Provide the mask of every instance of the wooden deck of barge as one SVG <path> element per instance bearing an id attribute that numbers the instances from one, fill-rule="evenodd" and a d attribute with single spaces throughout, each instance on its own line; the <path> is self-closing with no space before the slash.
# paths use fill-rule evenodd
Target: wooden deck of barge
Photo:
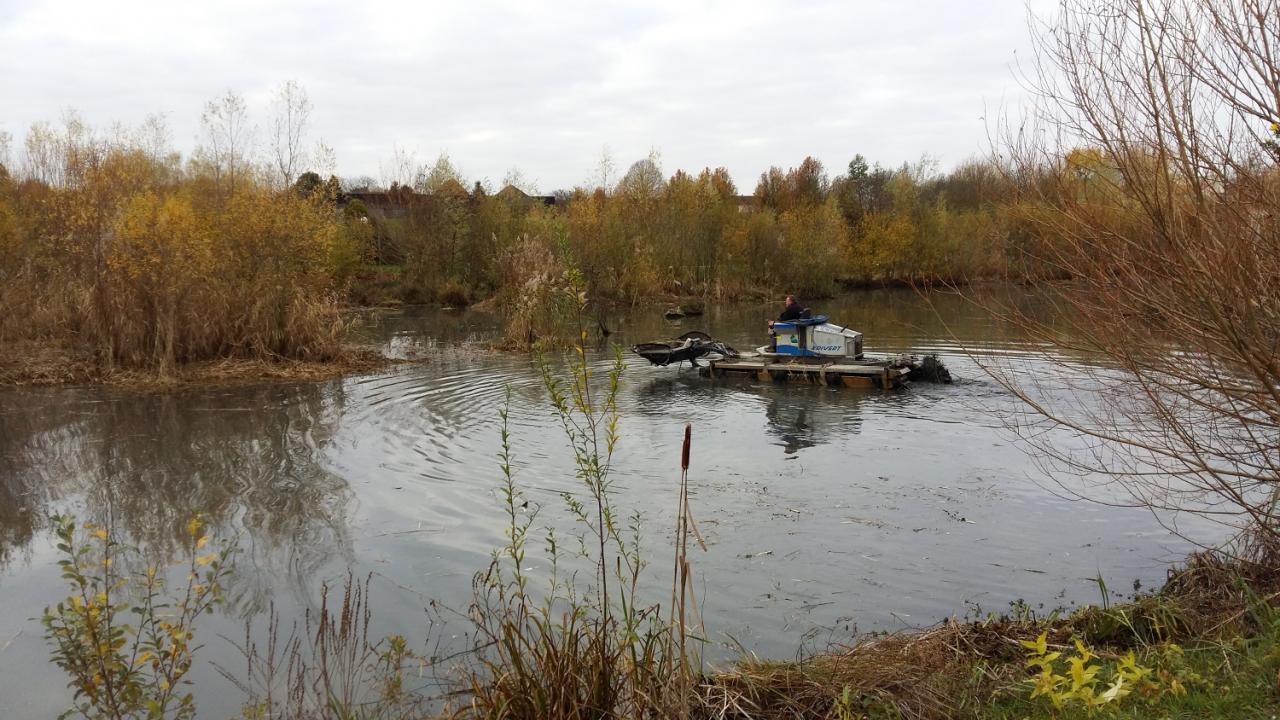
<path id="1" fill-rule="evenodd" d="M 911 371 L 910 367 L 898 366 L 887 360 L 841 360 L 822 363 L 790 359 L 780 360 L 771 357 L 755 356 L 742 356 L 709 361 L 705 371 L 713 377 L 740 376 L 754 376 L 760 380 L 781 382 L 796 381 L 828 385 L 841 385 L 849 387 L 891 389 L 904 385 Z"/>

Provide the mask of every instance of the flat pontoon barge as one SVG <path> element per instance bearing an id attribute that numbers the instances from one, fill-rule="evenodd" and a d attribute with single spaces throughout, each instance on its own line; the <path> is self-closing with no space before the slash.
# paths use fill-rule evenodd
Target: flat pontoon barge
<path id="1" fill-rule="evenodd" d="M 936 356 L 901 355 L 878 357 L 864 356 L 862 333 L 827 322 L 826 315 L 769 324 L 771 343 L 752 353 L 741 353 L 701 331 L 690 331 L 671 341 L 643 343 L 632 347 L 634 352 L 657 366 L 678 365 L 687 360 L 705 375 L 713 377 L 750 376 L 767 381 L 796 380 L 823 385 L 841 385 L 851 387 L 894 389 L 911 380 L 951 382 L 950 374 Z"/>
<path id="2" fill-rule="evenodd" d="M 848 387 L 891 389 L 899 387 L 912 378 L 913 366 L 923 366 L 923 361 L 906 356 L 889 360 L 845 360 L 818 364 L 793 358 L 779 359 L 756 355 L 745 355 L 740 357 L 707 360 L 708 365 L 700 369 L 705 374 L 715 378 L 752 376 L 763 381 L 797 381 L 823 385 L 842 385 Z"/>

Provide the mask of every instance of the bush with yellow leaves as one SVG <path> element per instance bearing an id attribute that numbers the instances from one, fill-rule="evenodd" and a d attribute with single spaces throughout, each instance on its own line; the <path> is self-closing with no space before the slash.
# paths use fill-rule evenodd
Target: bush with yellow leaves
<path id="1" fill-rule="evenodd" d="M 1099 656 L 1078 639 L 1074 640 L 1074 652 L 1053 649 L 1048 643 L 1046 630 L 1033 641 L 1021 641 L 1029 656 L 1025 665 L 1037 671 L 1032 681 L 1031 699 L 1046 697 L 1058 711 L 1076 705 L 1089 712 L 1120 702 L 1135 692 L 1146 697 L 1156 697 L 1164 690 L 1155 680 L 1153 669 L 1139 665 L 1132 650 L 1118 659 L 1106 659 Z M 1169 685 L 1168 690 L 1175 693 L 1186 692 L 1180 685 Z"/>
<path id="2" fill-rule="evenodd" d="M 166 598 L 164 572 L 153 565 L 133 574 L 118 569 L 133 554 L 114 538 L 110 529 L 90 523 L 78 525 L 72 517 L 54 516 L 57 546 L 64 558 L 58 563 L 72 590 L 65 600 L 44 611 L 42 621 L 55 663 L 67 673 L 74 696 L 73 712 L 87 718 L 118 720 L 126 718 L 195 718 L 196 708 L 192 694 L 183 691 L 196 649 L 195 622 L 219 601 L 231 548 L 226 544 L 214 549 L 199 517 L 193 518 L 186 527 L 186 587 Z M 137 619 L 128 622 L 130 613 Z"/>
<path id="3" fill-rule="evenodd" d="M 164 375 L 185 362 L 228 359 L 329 361 L 342 354 L 345 325 L 339 315 L 338 294 L 362 258 L 361 238 L 351 233 L 327 196 L 278 189 L 249 176 L 227 189 L 217 185 L 197 163 L 184 168 L 149 154 L 127 138 L 100 137 L 85 130 L 51 147 L 47 154 L 58 171 L 15 179 L 0 174 L 0 342 L 61 343 L 71 353 L 90 357 L 99 374 L 117 369 L 154 371 Z"/>

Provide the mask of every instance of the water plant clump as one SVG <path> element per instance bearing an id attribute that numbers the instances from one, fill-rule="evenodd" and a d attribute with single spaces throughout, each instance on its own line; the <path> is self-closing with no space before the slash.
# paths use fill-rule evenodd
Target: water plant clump
<path id="1" fill-rule="evenodd" d="M 252 622 L 246 622 L 245 637 L 239 648 L 245 664 L 241 670 L 218 666 L 218 672 L 245 696 L 241 714 L 244 720 L 306 720 L 312 718 L 376 718 L 380 720 L 406 720 L 429 717 L 429 698 L 411 683 L 424 673 L 429 662 L 411 647 L 408 638 L 394 634 L 379 638 L 371 634 L 372 611 L 370 607 L 369 576 L 362 581 L 349 574 L 341 586 L 341 596 L 336 603 L 332 601 L 329 584 L 321 585 L 319 608 L 307 610 L 300 625 L 295 622 L 285 634 L 274 606 L 268 611 L 265 643 L 252 640 Z"/>
<path id="2" fill-rule="evenodd" d="M 544 550 L 550 568 L 545 587 L 535 588 L 526 569 L 533 523 L 543 507 L 521 512 L 529 504 L 515 480 L 506 411 L 502 415 L 500 462 L 504 480 L 501 493 L 507 516 L 506 545 L 496 552 L 488 569 L 476 577 L 471 615 L 478 634 L 476 661 L 466 672 L 470 702 L 459 711 L 465 716 L 518 718 L 629 717 L 682 717 L 690 714 L 691 689 L 700 673 L 700 662 L 689 627 L 693 610 L 687 537 L 696 531 L 688 507 L 687 476 L 692 432 L 687 428 L 681 459 L 681 480 L 670 606 L 665 614 L 660 604 L 642 598 L 641 580 L 646 564 L 641 547 L 641 518 L 637 513 L 624 518 L 615 505 L 612 458 L 619 442 L 617 398 L 624 368 L 619 350 L 601 383 L 596 377 L 585 348 L 586 332 L 579 323 L 579 341 L 568 355 L 569 378 L 559 379 L 545 360 L 541 365 L 544 383 L 573 455 L 578 490 L 562 494 L 564 508 L 576 526 L 577 551 L 567 550 L 553 529 L 546 530 Z M 587 586 L 579 587 L 577 574 L 562 569 L 568 560 L 592 568 Z M 584 315 L 585 294 L 573 293 L 578 319 Z"/>
<path id="3" fill-rule="evenodd" d="M 502 258 L 504 273 L 503 290 L 499 291 L 498 303 L 507 315 L 502 343 L 507 348 L 526 351 L 539 350 L 546 351 L 575 344 L 585 306 L 585 283 L 581 273 L 563 255 L 563 251 L 548 247 L 529 237 L 523 237 Z"/>

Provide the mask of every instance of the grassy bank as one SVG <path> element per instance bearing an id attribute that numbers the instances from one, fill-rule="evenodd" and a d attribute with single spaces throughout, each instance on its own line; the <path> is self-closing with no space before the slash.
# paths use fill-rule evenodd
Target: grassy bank
<path id="1" fill-rule="evenodd" d="M 703 717 L 766 718 L 798 717 L 939 718 L 1264 718 L 1280 711 L 1280 613 L 1275 602 L 1280 585 L 1274 551 L 1267 551 L 1244 560 L 1207 552 L 1192 556 L 1184 567 L 1172 571 L 1165 587 L 1122 604 L 1093 606 L 1040 619 L 1022 613 L 993 616 L 977 622 L 949 622 L 929 630 L 867 638 L 847 648 L 836 648 L 796 662 L 750 661 L 708 677 L 699 692 Z"/>

